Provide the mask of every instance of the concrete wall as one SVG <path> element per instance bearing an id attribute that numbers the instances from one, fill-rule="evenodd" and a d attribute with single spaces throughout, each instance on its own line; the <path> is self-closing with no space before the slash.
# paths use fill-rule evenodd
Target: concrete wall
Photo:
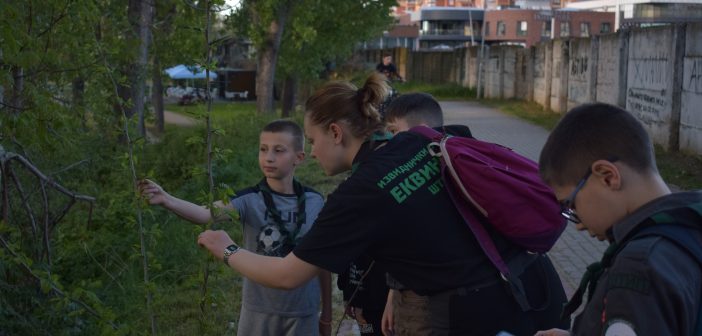
<path id="1" fill-rule="evenodd" d="M 698 24 L 688 26 L 685 34 L 685 51 L 683 59 L 681 105 L 680 136 L 680 149 L 697 153 L 702 153 L 702 24 Z"/>
<path id="2" fill-rule="evenodd" d="M 672 150 L 682 150 L 702 154 L 702 23 L 624 30 L 590 39 L 558 39 L 541 43 L 525 50 L 512 46 L 493 46 L 487 49 L 482 78 L 485 97 L 500 98 L 517 98 L 534 101 L 546 109 L 561 113 L 583 103 L 598 101 L 624 107 L 641 121 L 655 143 Z M 402 72 L 406 60 L 406 76 L 408 80 L 432 83 L 455 83 L 474 88 L 478 86 L 480 57 L 479 46 L 447 52 L 393 52 Z M 375 65 L 380 59 L 380 52 L 364 51 L 365 57 L 359 58 Z"/>
<path id="3" fill-rule="evenodd" d="M 625 105 L 624 101 L 620 100 L 620 96 L 624 94 L 626 90 L 621 87 L 626 85 L 626 76 L 621 76 L 626 69 L 626 54 L 628 46 L 628 38 L 621 38 L 626 34 L 607 34 L 599 37 L 598 57 L 597 66 L 596 101 L 607 103 L 614 105 Z"/>
<path id="4" fill-rule="evenodd" d="M 595 91 L 597 63 L 597 40 L 588 38 L 578 38 L 570 41 L 569 52 L 568 74 L 567 97 L 567 111 L 581 104 L 595 101 Z"/>
<path id="5" fill-rule="evenodd" d="M 503 61 L 501 57 L 502 48 L 498 47 L 491 47 L 486 60 L 485 71 L 485 97 L 490 98 L 502 98 L 501 94 L 500 83 L 502 75 L 502 71 Z"/>
<path id="6" fill-rule="evenodd" d="M 466 57 L 468 58 L 467 62 L 468 66 L 467 68 L 469 72 L 466 77 L 468 82 L 467 87 L 472 88 L 476 88 L 478 80 L 478 65 L 479 47 L 468 47 L 468 52 Z"/>
<path id="7" fill-rule="evenodd" d="M 569 41 L 565 39 L 558 39 L 553 41 L 553 46 L 550 58 L 552 59 L 552 71 L 551 82 L 552 82 L 549 100 L 550 100 L 550 109 L 559 113 L 565 113 L 567 108 L 566 102 L 567 96 L 567 85 L 568 73 L 567 69 L 568 59 L 568 47 Z"/>
<path id="8" fill-rule="evenodd" d="M 552 80 L 551 70 L 552 60 L 552 54 L 553 42 L 549 41 L 536 46 L 534 50 L 534 61 L 533 84 L 534 82 L 533 97 L 534 101 L 548 109 L 550 108 L 550 100 Z"/>
<path id="9" fill-rule="evenodd" d="M 530 48 L 526 49 L 516 49 L 515 80 L 515 98 L 531 101 L 533 100 L 533 60 L 532 56 L 534 48 Z"/>
<path id="10" fill-rule="evenodd" d="M 672 113 L 673 51 L 674 45 L 673 27 L 661 27 L 653 29 L 640 29 L 632 30 L 629 43 L 627 80 L 628 84 L 626 99 L 626 109 L 632 113 L 642 122 L 654 141 L 668 148 L 670 141 L 670 125 Z"/>
<path id="11" fill-rule="evenodd" d="M 490 47 L 486 65 L 486 77 L 485 96 L 489 98 L 498 98 L 508 99 L 516 97 L 516 77 L 517 53 L 521 48 L 509 46 Z"/>
<path id="12" fill-rule="evenodd" d="M 512 46 L 503 46 L 501 55 L 503 60 L 502 65 L 502 79 L 501 83 L 502 89 L 502 98 L 509 99 L 516 97 L 516 93 L 517 59 L 517 51 L 524 48 Z"/>

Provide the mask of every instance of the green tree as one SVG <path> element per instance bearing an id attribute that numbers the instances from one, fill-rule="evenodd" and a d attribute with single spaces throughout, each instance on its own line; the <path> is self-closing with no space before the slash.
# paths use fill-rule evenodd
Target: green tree
<path id="1" fill-rule="evenodd" d="M 345 1 L 305 0 L 282 0 L 248 1 L 244 0 L 240 9 L 230 17 L 230 23 L 239 33 L 252 39 L 257 50 L 258 63 L 257 76 L 257 107 L 260 112 L 273 112 L 273 85 L 277 70 L 285 80 L 283 99 L 284 113 L 288 112 L 295 104 L 298 83 L 316 78 L 327 62 L 342 59 L 350 54 L 358 43 L 378 35 L 390 26 L 393 19 L 390 13 L 391 6 L 396 5 L 396 0 L 367 0 Z"/>
<path id="2" fill-rule="evenodd" d="M 175 0 L 163 0 L 155 2 L 153 30 L 153 43 L 151 56 L 152 100 L 152 104 L 156 122 L 156 129 L 160 132 L 164 131 L 163 74 L 164 68 L 180 64 L 191 64 L 202 63 L 205 48 L 203 35 L 204 17 L 204 11 L 183 1 Z"/>
<path id="3" fill-rule="evenodd" d="M 146 174 L 135 167 L 144 159 L 159 160 L 175 148 L 186 148 L 182 167 L 173 169 L 187 178 L 191 189 L 195 188 L 191 173 L 200 163 L 195 163 L 194 154 L 206 154 L 195 145 L 184 145 L 185 138 L 173 139 L 172 145 L 148 154 L 143 139 L 132 135 L 139 124 L 132 107 L 143 107 L 143 82 L 151 73 L 147 61 L 157 50 L 164 63 L 205 63 L 206 38 L 204 33 L 206 14 L 201 1 L 57 0 L 0 1 L 0 152 L 19 154 L 46 177 L 37 179 L 18 166 L 2 178 L 5 200 L 0 230 L 0 263 L 0 332 L 15 335 L 64 334 L 107 335 L 114 334 L 138 334 L 149 329 L 155 334 L 156 324 L 153 309 L 164 305 L 160 290 L 166 286 L 180 294 L 184 286 L 178 282 L 196 272 L 197 249 L 173 248 L 172 241 L 182 239 L 188 242 L 180 245 L 191 247 L 190 228 L 174 228 L 182 234 L 158 240 L 161 222 L 151 222 L 143 227 L 133 181 Z M 54 182 L 80 194 L 95 196 L 95 208 L 90 208 L 51 188 Z M 160 27 L 175 2 L 170 33 L 161 35 Z M 157 43 L 149 46 L 146 31 L 150 27 L 159 33 Z M 144 24 L 150 19 L 143 15 L 156 10 L 153 24 Z M 132 89 L 142 93 L 142 103 L 136 103 Z M 159 271 L 164 259 L 169 265 L 169 271 Z M 118 98 L 116 87 L 122 89 L 123 99 Z M 142 76 L 135 86 L 134 72 Z M 134 140 L 119 142 L 118 138 Z"/>
<path id="4" fill-rule="evenodd" d="M 275 109 L 274 100 L 274 85 L 276 68 L 282 36 L 291 13 L 301 0 L 243 0 L 240 7 L 231 15 L 230 20 L 240 33 L 250 38 L 256 47 L 257 53 L 256 91 L 257 101 L 257 109 L 259 113 L 273 113 Z"/>
<path id="5" fill-rule="evenodd" d="M 288 115 L 295 105 L 297 92 L 297 83 L 304 82 L 317 78 L 327 62 L 333 62 L 347 58 L 359 43 L 380 35 L 392 24 L 393 18 L 390 14 L 390 7 L 396 5 L 396 0 L 366 0 L 333 2 L 321 0 L 301 0 L 302 2 L 295 9 L 292 15 L 281 46 L 280 61 L 280 72 L 285 79 L 283 98 L 283 114 Z"/>

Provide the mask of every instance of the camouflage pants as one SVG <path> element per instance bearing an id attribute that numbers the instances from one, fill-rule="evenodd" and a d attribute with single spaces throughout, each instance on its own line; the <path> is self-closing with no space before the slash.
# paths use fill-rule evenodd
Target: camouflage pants
<path id="1" fill-rule="evenodd" d="M 410 290 L 398 291 L 399 295 L 393 295 L 394 322 L 395 336 L 426 336 L 430 334 L 429 314 L 427 305 L 428 297 L 418 295 L 414 292 Z"/>

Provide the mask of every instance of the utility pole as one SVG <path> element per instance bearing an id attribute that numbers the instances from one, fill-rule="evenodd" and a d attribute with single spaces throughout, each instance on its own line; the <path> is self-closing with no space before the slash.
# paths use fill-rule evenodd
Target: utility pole
<path id="1" fill-rule="evenodd" d="M 482 91 L 483 87 L 482 83 L 483 77 L 482 72 L 483 74 L 484 52 L 485 37 L 486 17 L 486 10 L 487 6 L 486 5 L 488 0 L 483 0 L 483 19 L 481 31 L 481 45 L 479 55 L 478 71 L 477 78 L 478 76 L 477 83 L 477 98 L 482 98 Z"/>

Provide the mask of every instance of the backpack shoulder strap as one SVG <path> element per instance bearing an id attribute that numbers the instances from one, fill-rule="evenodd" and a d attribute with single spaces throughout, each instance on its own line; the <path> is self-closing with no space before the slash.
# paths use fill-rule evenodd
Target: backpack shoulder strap
<path id="1" fill-rule="evenodd" d="M 702 232 L 702 208 L 697 204 L 692 204 L 687 206 L 663 212 L 660 212 L 650 217 L 654 225 L 649 225 L 641 229 L 632 236 L 629 240 L 633 240 L 647 236 L 661 236 L 672 242 L 695 258 L 702 267 L 702 241 L 700 241 L 699 236 L 690 234 L 693 231 L 697 231 Z"/>
<path id="2" fill-rule="evenodd" d="M 439 140 L 443 137 L 443 134 L 429 127 L 425 126 L 415 126 L 410 129 L 410 131 L 414 133 L 419 134 L 430 140 L 434 141 Z"/>
<path id="3" fill-rule="evenodd" d="M 695 258 L 699 266 L 702 267 L 702 245 L 699 239 L 694 235 L 690 234 L 692 230 L 702 231 L 702 215 L 699 205 L 694 205 L 687 208 L 697 213 L 699 217 L 692 223 L 670 223 L 670 217 L 665 214 L 661 215 L 656 215 L 652 217 L 656 225 L 650 226 L 642 230 L 635 235 L 632 240 L 648 236 L 660 236 L 672 242 Z M 692 335 L 702 336 L 702 296 L 699 301 L 697 320 L 694 331 Z"/>
<path id="4" fill-rule="evenodd" d="M 687 252 L 696 259 L 696 260 L 702 267 L 702 246 L 699 241 L 692 235 L 690 235 L 690 231 L 695 229 L 683 225 L 669 224 L 663 224 L 661 225 L 654 225 L 643 230 L 632 238 L 632 240 L 648 236 L 660 236 L 665 238 Z"/>

